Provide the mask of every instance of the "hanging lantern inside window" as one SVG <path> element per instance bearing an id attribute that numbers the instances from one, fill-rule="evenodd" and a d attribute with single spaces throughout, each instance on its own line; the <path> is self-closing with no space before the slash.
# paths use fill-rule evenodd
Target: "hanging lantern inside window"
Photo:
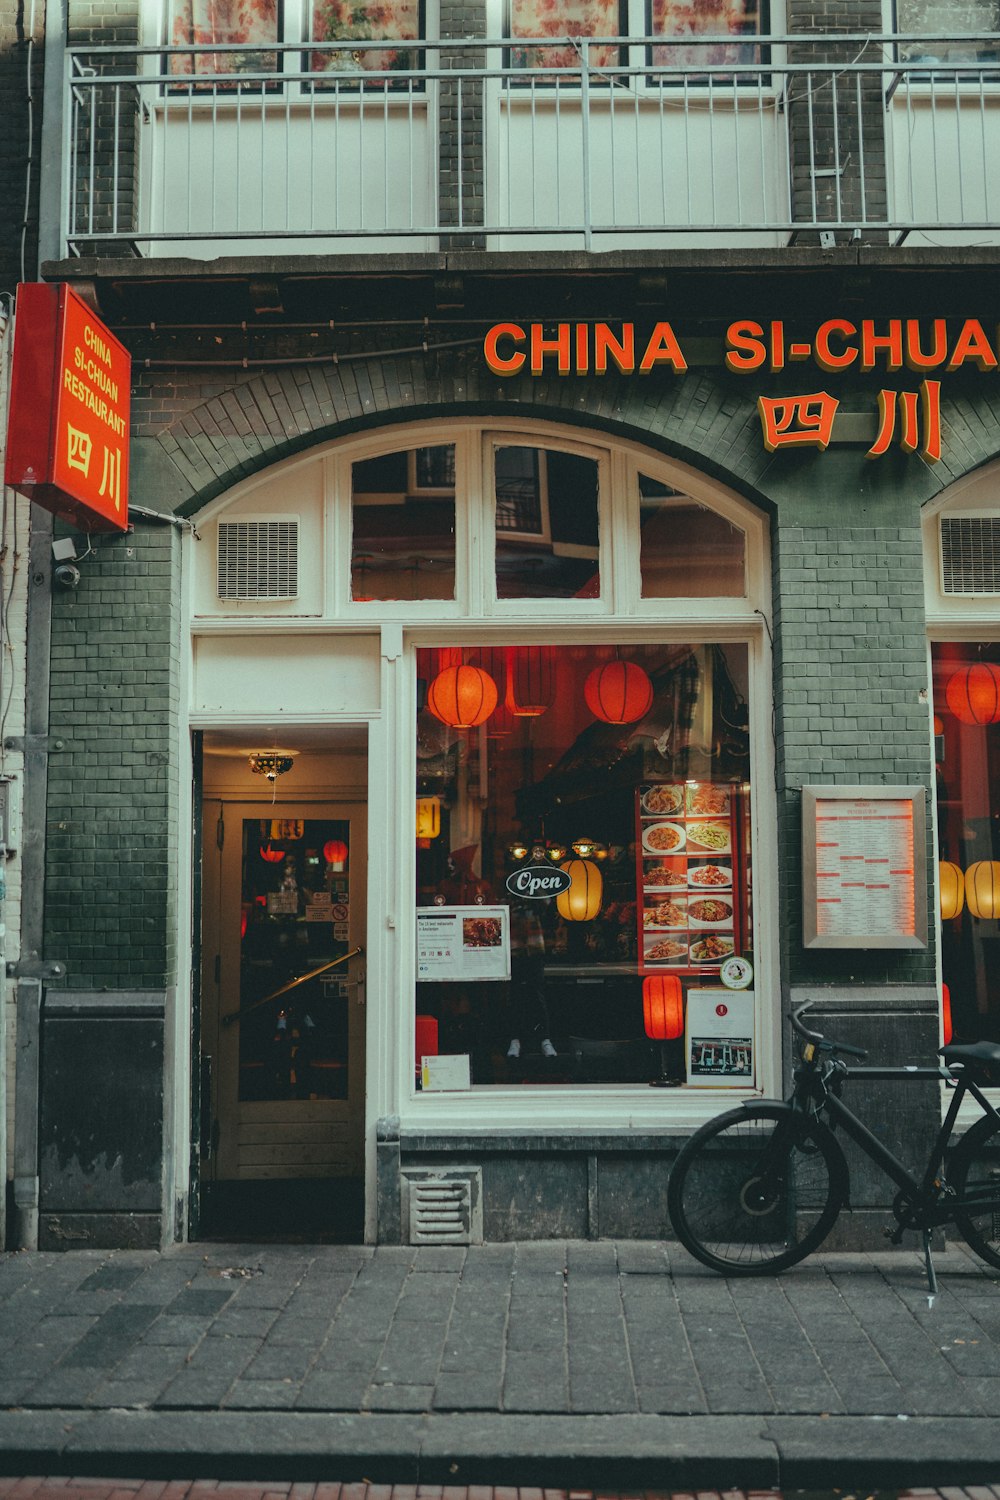
<path id="1" fill-rule="evenodd" d="M 427 708 L 439 720 L 453 728 L 468 729 L 484 723 L 494 711 L 498 696 L 496 684 L 486 669 L 469 665 L 445 667 L 430 683 L 427 695 Z"/>
<path id="2" fill-rule="evenodd" d="M 965 897 L 968 908 L 973 917 L 983 920 L 992 920 L 1000 916 L 1000 862 L 992 861 L 979 861 L 969 866 L 965 873 Z"/>
<path id="3" fill-rule="evenodd" d="M 546 646 L 509 647 L 506 654 L 506 706 L 513 715 L 521 717 L 538 717 L 553 704 L 555 693 L 555 677 L 552 654 Z"/>
<path id="4" fill-rule="evenodd" d="M 601 907 L 603 882 L 600 870 L 588 860 L 570 859 L 559 866 L 570 878 L 570 887 L 556 896 L 557 912 L 566 920 L 576 922 L 591 921 L 598 915 Z"/>
<path id="5" fill-rule="evenodd" d="M 584 697 L 589 708 L 596 718 L 609 724 L 625 724 L 635 722 L 647 714 L 652 704 L 654 695 L 651 680 L 643 668 L 636 663 L 617 660 L 594 669 L 587 677 L 584 687 Z"/>
<path id="6" fill-rule="evenodd" d="M 946 1047 L 952 1041 L 953 1029 L 950 989 L 945 982 L 942 986 L 942 1033 L 943 1043 Z"/>
<path id="7" fill-rule="evenodd" d="M 284 859 L 285 854 L 283 849 L 275 849 L 269 843 L 265 846 L 261 846 L 259 851 L 260 857 L 264 862 L 276 864 Z"/>
<path id="8" fill-rule="evenodd" d="M 939 866 L 940 913 L 943 920 L 950 920 L 960 915 L 965 903 L 965 877 L 960 867 L 952 862 L 942 861 Z"/>
<path id="9" fill-rule="evenodd" d="M 343 869 L 348 857 L 348 846 L 343 840 L 330 840 L 323 845 L 323 856 L 327 864 L 336 869 Z"/>
<path id="10" fill-rule="evenodd" d="M 486 732 L 489 739 L 503 738 L 514 733 L 516 726 L 516 721 L 507 704 L 504 684 L 506 679 L 506 648 L 498 647 L 481 648 L 476 654 L 478 662 L 492 677 L 498 689 L 498 700 L 495 708 L 486 723 Z"/>
<path id="11" fill-rule="evenodd" d="M 440 798 L 435 796 L 417 797 L 416 804 L 416 838 L 426 840 L 431 840 L 439 836 L 440 830 Z"/>
<path id="12" fill-rule="evenodd" d="M 668 1077 L 668 1049 L 664 1044 L 683 1035 L 684 1027 L 683 994 L 680 979 L 674 975 L 657 974 L 647 976 L 643 982 L 643 1011 L 644 1029 L 647 1036 L 660 1042 L 660 1076 L 652 1081 L 655 1086 L 664 1087 L 678 1085 L 681 1080 Z"/>
<path id="13" fill-rule="evenodd" d="M 955 671 L 949 679 L 946 688 L 946 703 L 953 715 L 964 725 L 979 726 L 1000 722 L 1000 668 L 989 662 L 974 662 Z"/>

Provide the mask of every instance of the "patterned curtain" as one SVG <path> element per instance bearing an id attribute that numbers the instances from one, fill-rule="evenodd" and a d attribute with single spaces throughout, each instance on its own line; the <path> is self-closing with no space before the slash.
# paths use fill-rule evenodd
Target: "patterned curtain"
<path id="1" fill-rule="evenodd" d="M 651 0 L 651 31 L 653 35 L 686 38 L 730 36 L 736 37 L 755 36 L 761 29 L 756 0 Z M 713 66 L 729 63 L 760 61 L 760 49 L 745 44 L 716 42 L 706 45 L 697 43 L 653 48 L 653 65 Z"/>
<path id="2" fill-rule="evenodd" d="M 413 41 L 421 36 L 421 6 L 418 0 L 373 0 L 369 3 L 354 3 L 350 0 L 319 0 L 313 5 L 311 40 L 356 43 Z M 396 46 L 358 46 L 327 52 L 315 52 L 310 55 L 310 70 L 316 72 L 366 71 L 383 72 L 414 69 L 419 66 L 419 53 Z"/>
<path id="3" fill-rule="evenodd" d="M 622 20 L 618 0 L 512 0 L 511 38 L 551 39 L 564 44 L 541 47 L 512 46 L 511 51 L 511 66 L 537 69 L 577 67 L 583 61 L 581 49 L 570 39 L 617 36 L 622 33 Z M 591 67 L 613 67 L 618 61 L 618 49 L 610 46 L 586 48 L 586 60 Z"/>
<path id="4" fill-rule="evenodd" d="M 275 43 L 278 39 L 277 0 L 171 0 L 168 38 L 171 45 L 207 48 L 220 44 Z M 247 71 L 273 70 L 276 65 L 276 53 L 265 51 L 241 54 L 229 54 L 202 51 L 190 57 L 176 57 L 171 60 L 171 72 L 177 74 L 214 74 Z"/>

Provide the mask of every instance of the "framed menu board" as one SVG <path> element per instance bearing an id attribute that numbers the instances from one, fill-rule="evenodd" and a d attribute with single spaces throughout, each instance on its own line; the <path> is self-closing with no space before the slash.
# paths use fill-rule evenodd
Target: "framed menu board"
<path id="1" fill-rule="evenodd" d="M 875 786 L 803 787 L 803 940 L 805 948 L 880 949 L 919 949 L 927 946 L 925 791 L 924 787 Z"/>

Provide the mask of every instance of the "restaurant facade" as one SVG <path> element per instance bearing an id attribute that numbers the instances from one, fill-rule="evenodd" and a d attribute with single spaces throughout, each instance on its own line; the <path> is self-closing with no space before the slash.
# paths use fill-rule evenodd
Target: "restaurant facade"
<path id="1" fill-rule="evenodd" d="M 834 230 L 656 237 L 647 225 L 589 245 L 538 235 L 538 248 L 462 227 L 436 244 L 242 246 L 220 231 L 185 246 L 111 208 L 92 184 L 90 232 L 76 222 L 42 279 L 73 289 L 132 358 L 128 529 L 56 522 L 75 555 L 47 596 L 43 943 L 17 1005 L 38 1056 L 17 1087 L 13 1239 L 50 1248 L 158 1245 L 186 1237 L 363 1239 L 381 1243 L 666 1236 L 665 1178 L 690 1131 L 739 1099 L 781 1094 L 794 1059 L 787 1013 L 809 999 L 818 1024 L 887 1062 L 928 1061 L 944 1037 L 1000 1040 L 996 727 L 1000 720 L 1000 555 L 997 254 L 977 227 L 904 236 L 855 228 L 845 197 Z M 941 1106 L 935 1087 L 859 1086 L 859 1107 L 892 1148 L 915 1157 Z M 881 1190 L 859 1164 L 838 1244 L 882 1244 Z M 252 105 L 220 95 L 219 74 L 183 90 L 187 117 L 213 110 L 218 139 Z M 180 87 L 157 74 L 162 125 Z M 146 169 L 117 158 L 122 197 Z"/>

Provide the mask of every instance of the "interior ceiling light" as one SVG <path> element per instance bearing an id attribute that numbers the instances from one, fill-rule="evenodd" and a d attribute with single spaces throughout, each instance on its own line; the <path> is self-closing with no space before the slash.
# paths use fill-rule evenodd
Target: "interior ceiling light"
<path id="1" fill-rule="evenodd" d="M 264 776 L 271 784 L 275 783 L 278 777 L 287 773 L 293 767 L 293 757 L 279 752 L 255 752 L 250 753 L 249 760 L 250 768 L 253 773 Z"/>

